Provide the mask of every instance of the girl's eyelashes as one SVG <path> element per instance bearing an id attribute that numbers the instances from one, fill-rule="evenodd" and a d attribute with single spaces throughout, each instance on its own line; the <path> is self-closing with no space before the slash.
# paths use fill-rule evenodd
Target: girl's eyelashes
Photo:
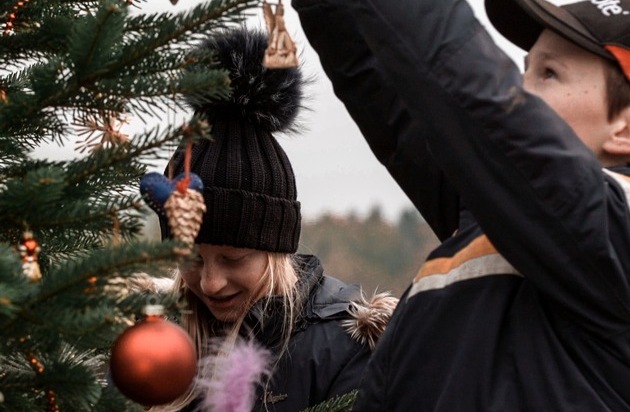
<path id="1" fill-rule="evenodd" d="M 221 257 L 225 262 L 230 263 L 235 263 L 243 261 L 247 260 L 245 259 L 250 255 L 247 253 L 244 254 L 226 255 L 224 255 Z"/>
<path id="2" fill-rule="evenodd" d="M 190 260 L 189 267 L 196 268 L 203 265 L 204 261 L 202 256 L 201 255 L 197 255 L 197 256 Z"/>
<path id="3" fill-rule="evenodd" d="M 226 262 L 231 263 L 236 262 L 240 260 L 240 257 L 223 256 L 222 259 L 223 260 Z"/>
<path id="4" fill-rule="evenodd" d="M 215 259 L 220 259 L 217 261 L 222 261 L 226 263 L 232 263 L 230 264 L 237 263 L 243 261 L 247 258 L 247 255 L 222 255 L 220 256 L 216 256 Z M 204 265 L 204 259 L 201 255 L 197 255 L 195 258 L 191 259 L 189 266 L 196 268 Z"/>

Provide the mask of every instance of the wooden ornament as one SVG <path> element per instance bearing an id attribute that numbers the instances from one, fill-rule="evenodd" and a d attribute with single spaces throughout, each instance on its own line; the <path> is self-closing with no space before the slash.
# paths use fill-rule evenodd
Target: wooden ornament
<path id="1" fill-rule="evenodd" d="M 41 248 L 33 236 L 32 232 L 27 230 L 23 234 L 21 243 L 18 247 L 18 251 L 22 259 L 23 274 L 32 282 L 37 282 L 41 280 L 41 271 L 37 259 L 38 255 L 41 250 Z"/>
<path id="2" fill-rule="evenodd" d="M 263 11 L 269 37 L 268 44 L 263 60 L 263 66 L 273 69 L 298 67 L 297 49 L 286 29 L 284 18 L 284 7 L 281 0 L 277 5 L 274 13 L 270 4 L 263 0 Z"/>

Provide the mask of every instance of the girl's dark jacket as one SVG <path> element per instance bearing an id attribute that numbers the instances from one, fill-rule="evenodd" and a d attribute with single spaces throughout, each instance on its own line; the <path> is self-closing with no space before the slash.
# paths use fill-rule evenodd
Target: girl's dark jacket
<path id="1" fill-rule="evenodd" d="M 334 88 L 375 153 L 443 241 L 431 255 L 403 296 L 368 366 L 355 409 L 359 411 L 586 411 L 630 411 L 630 225 L 628 167 L 616 167 L 617 175 L 603 170 L 598 160 L 566 124 L 542 100 L 523 91 L 520 71 L 495 45 L 464 0 L 293 0 L 304 30 Z"/>
<path id="2" fill-rule="evenodd" d="M 299 288 L 306 298 L 286 352 L 273 371 L 270 383 L 259 387 L 254 411 L 298 412 L 339 395 L 343 395 L 357 389 L 373 347 L 383 331 L 398 300 L 386 294 L 379 294 L 367 301 L 358 285 L 350 285 L 324 274 L 322 265 L 317 257 L 310 255 L 296 255 L 300 270 Z M 280 348 L 283 306 L 281 300 L 273 297 L 271 301 L 259 301 L 250 311 L 245 321 L 245 333 L 277 354 Z M 194 410 L 194 404 L 185 410 Z"/>

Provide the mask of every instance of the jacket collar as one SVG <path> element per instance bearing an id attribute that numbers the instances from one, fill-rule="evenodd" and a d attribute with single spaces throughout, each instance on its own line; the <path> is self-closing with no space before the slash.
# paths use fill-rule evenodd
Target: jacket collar
<path id="1" fill-rule="evenodd" d="M 618 173 L 626 176 L 630 176 L 630 166 L 628 165 L 621 165 L 619 166 L 614 166 L 605 168 L 609 170 Z"/>

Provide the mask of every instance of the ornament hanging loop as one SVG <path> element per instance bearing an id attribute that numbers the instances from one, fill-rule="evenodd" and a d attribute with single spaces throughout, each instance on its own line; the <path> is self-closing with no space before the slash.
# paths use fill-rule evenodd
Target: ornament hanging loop
<path id="1" fill-rule="evenodd" d="M 188 139 L 186 145 L 184 163 L 184 178 L 179 181 L 176 186 L 177 190 L 184 195 L 185 195 L 191 180 L 190 171 L 191 167 L 192 149 L 193 144 L 192 139 Z"/>
<path id="2" fill-rule="evenodd" d="M 144 317 L 163 317 L 165 314 L 165 309 L 163 305 L 159 303 L 157 298 L 154 296 L 150 296 L 147 300 L 146 304 L 142 309 L 142 313 Z"/>
<path id="3" fill-rule="evenodd" d="M 281 0 L 279 0 L 274 13 L 270 4 L 263 0 L 263 11 L 268 33 L 268 45 L 263 60 L 263 66 L 271 69 L 278 68 L 287 68 L 298 67 L 297 49 L 286 29 L 284 18 L 284 7 Z"/>

